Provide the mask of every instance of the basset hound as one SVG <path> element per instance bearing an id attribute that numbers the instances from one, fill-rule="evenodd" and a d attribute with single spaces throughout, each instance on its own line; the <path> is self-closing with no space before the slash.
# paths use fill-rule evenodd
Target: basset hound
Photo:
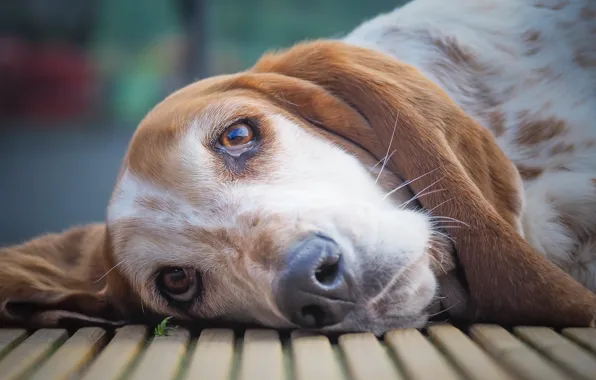
<path id="1" fill-rule="evenodd" d="M 64 321 L 115 324 L 167 315 L 194 323 L 206 320 L 252 323 L 275 328 L 306 328 L 324 332 L 369 331 L 379 335 L 395 327 L 422 327 L 438 312 L 455 320 L 557 326 L 595 326 L 596 311 L 596 4 L 589 0 L 417 0 L 365 22 L 343 38 L 302 42 L 288 49 L 266 54 L 248 71 L 204 79 L 174 92 L 147 114 L 134 134 L 108 206 L 105 223 L 78 227 L 0 250 L 0 318 L 5 322 L 51 327 Z"/>

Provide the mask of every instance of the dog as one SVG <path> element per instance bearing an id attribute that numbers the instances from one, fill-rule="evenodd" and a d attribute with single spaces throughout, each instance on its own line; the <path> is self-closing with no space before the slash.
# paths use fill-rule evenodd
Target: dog
<path id="1" fill-rule="evenodd" d="M 157 314 L 188 321 L 215 320 L 257 324 L 277 328 L 306 328 L 324 332 L 367 331 L 379 334 L 398 327 L 424 327 L 435 312 L 468 321 L 563 326 L 594 326 L 596 307 L 596 6 L 588 0 L 417 0 L 365 22 L 341 39 L 302 42 L 287 50 L 266 54 L 246 72 L 204 79 L 174 92 L 147 114 L 133 136 L 107 210 L 106 223 L 73 228 L 1 250 L 0 309 L 3 320 L 49 327 L 66 321 L 119 324 Z"/>

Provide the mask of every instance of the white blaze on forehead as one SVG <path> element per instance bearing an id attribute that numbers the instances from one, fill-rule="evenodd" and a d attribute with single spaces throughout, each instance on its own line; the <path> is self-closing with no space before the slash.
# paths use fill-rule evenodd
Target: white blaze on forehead
<path id="1" fill-rule="evenodd" d="M 118 223 L 133 219 L 142 223 L 144 227 L 166 230 L 174 230 L 183 228 L 187 222 L 192 225 L 201 225 L 205 221 L 197 211 L 186 201 L 168 191 L 140 178 L 128 169 L 126 169 L 118 182 L 116 190 L 108 208 L 107 219 L 108 228 Z M 114 254 L 117 263 L 122 263 L 118 266 L 129 278 L 133 279 L 133 284 L 138 285 L 144 282 L 153 272 L 157 263 L 166 257 L 170 260 L 183 260 L 188 256 L 183 254 L 180 248 L 170 250 L 178 243 L 176 235 L 171 235 L 172 241 L 152 239 L 145 233 L 138 236 L 122 236 L 117 228 L 109 228 L 115 244 L 118 248 Z M 173 206 L 175 212 L 170 212 L 148 208 L 140 200 L 149 199 L 157 202 L 162 201 Z"/>
<path id="2" fill-rule="evenodd" d="M 131 170 L 126 168 L 118 183 L 112 199 L 108 207 L 107 218 L 108 225 L 125 219 L 136 218 L 151 217 L 151 223 L 158 224 L 167 224 L 173 226 L 181 226 L 186 222 L 196 225 L 202 225 L 205 220 L 200 214 L 198 209 L 192 206 L 189 202 L 178 196 L 168 189 L 161 187 L 139 177 L 130 171 Z M 175 205 L 175 213 L 154 210 L 147 207 L 140 201 L 144 199 L 160 201 L 171 205 Z"/>

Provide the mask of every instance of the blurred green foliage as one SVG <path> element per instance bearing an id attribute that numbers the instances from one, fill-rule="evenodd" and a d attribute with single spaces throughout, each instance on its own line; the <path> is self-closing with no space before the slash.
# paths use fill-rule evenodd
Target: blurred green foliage
<path id="1" fill-rule="evenodd" d="M 133 125 L 155 104 L 167 94 L 188 82 L 186 62 L 189 54 L 201 55 L 206 66 L 199 75 L 204 76 L 234 72 L 248 68 L 266 51 L 289 46 L 301 40 L 330 37 L 335 39 L 349 32 L 362 22 L 380 13 L 389 11 L 407 1 L 399 0 L 204 0 L 205 10 L 198 29 L 185 25 L 184 0 L 0 0 L 0 37 L 18 35 L 36 48 L 42 45 L 48 47 L 65 44 L 88 53 L 89 61 L 97 75 L 99 89 L 94 114 L 89 116 L 102 122 L 109 120 L 116 121 L 121 125 Z M 205 43 L 199 52 L 194 52 L 185 33 L 190 30 L 203 31 L 201 38 Z"/>
<path id="2" fill-rule="evenodd" d="M 291 46 L 293 43 L 307 39 L 331 37 L 339 37 L 349 32 L 363 21 L 383 12 L 387 12 L 406 1 L 392 0 L 227 0 L 208 2 L 208 40 L 211 63 L 210 69 L 215 73 L 240 70 L 249 67 L 266 51 L 271 49 Z"/>

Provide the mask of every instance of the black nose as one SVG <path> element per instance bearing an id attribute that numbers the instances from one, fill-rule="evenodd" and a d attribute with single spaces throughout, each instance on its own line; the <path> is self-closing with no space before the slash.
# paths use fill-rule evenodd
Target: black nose
<path id="1" fill-rule="evenodd" d="M 289 253 L 286 266 L 280 274 L 276 296 L 278 304 L 282 312 L 288 316 L 292 322 L 302 327 L 313 328 L 328 326 L 341 322 L 353 307 L 351 278 L 345 267 L 344 261 L 339 246 L 334 240 L 319 234 L 313 234 L 298 243 Z"/>

